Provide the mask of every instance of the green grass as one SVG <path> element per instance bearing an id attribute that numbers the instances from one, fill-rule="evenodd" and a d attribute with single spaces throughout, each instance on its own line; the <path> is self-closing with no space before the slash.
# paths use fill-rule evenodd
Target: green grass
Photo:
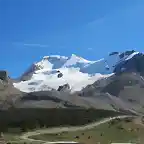
<path id="1" fill-rule="evenodd" d="M 5 138 L 6 142 L 9 142 L 11 144 L 43 144 L 43 142 L 39 142 L 33 141 L 34 142 L 23 140 L 19 138 L 21 134 L 22 136 L 23 133 L 19 130 L 21 129 L 15 128 L 10 128 L 12 129 L 8 129 L 9 133 L 4 133 L 4 140 Z"/>
<path id="2" fill-rule="evenodd" d="M 124 120 L 111 125 L 107 124 L 109 123 L 104 124 L 92 129 L 82 131 L 70 132 L 65 132 L 58 134 L 45 134 L 34 136 L 31 138 L 38 139 L 39 139 L 47 141 L 65 141 L 71 141 L 71 140 L 84 143 L 87 144 L 96 144 L 96 142 L 100 142 L 103 144 L 107 144 L 113 142 L 122 142 L 137 141 L 139 137 L 140 140 L 141 139 L 142 142 L 140 143 L 144 143 L 144 127 L 143 127 L 139 125 L 133 123 L 135 122 L 125 122 Z M 74 137 L 76 136 L 80 137 L 77 139 Z M 91 136 L 91 137 L 89 140 L 88 137 Z M 100 135 L 103 134 L 102 136 Z"/>

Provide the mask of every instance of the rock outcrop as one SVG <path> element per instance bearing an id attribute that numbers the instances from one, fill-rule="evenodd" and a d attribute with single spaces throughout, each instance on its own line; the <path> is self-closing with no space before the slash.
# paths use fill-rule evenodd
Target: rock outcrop
<path id="1" fill-rule="evenodd" d="M 64 91 L 62 92 L 66 91 L 70 91 L 70 85 L 69 84 L 65 84 L 61 86 L 58 86 L 60 87 L 56 90 L 59 91 Z"/>

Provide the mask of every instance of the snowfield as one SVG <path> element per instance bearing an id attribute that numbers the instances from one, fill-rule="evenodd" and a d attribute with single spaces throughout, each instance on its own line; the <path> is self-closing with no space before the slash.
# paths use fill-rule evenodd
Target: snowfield
<path id="1" fill-rule="evenodd" d="M 35 75 L 34 73 L 31 79 L 27 81 L 22 81 L 18 83 L 14 83 L 14 86 L 22 91 L 26 92 L 37 91 L 45 90 L 58 89 L 59 86 L 63 85 L 68 83 L 70 85 L 72 93 L 74 91 L 78 91 L 85 87 L 89 84 L 91 84 L 95 82 L 97 80 L 101 78 L 110 76 L 112 74 L 108 75 L 104 75 L 98 74 L 98 73 L 92 76 L 86 73 L 83 73 L 78 70 L 74 68 L 62 68 L 58 70 L 64 75 L 60 78 L 57 77 L 58 73 L 57 72 L 53 73 L 52 71 L 44 70 L 37 71 Z"/>
<path id="2" fill-rule="evenodd" d="M 116 65 L 122 61 L 126 61 L 130 59 L 135 55 L 139 53 L 137 52 L 133 52 L 128 54 L 124 54 L 120 57 L 119 53 L 115 52 L 114 54 L 110 54 L 108 57 L 95 61 L 90 61 L 83 58 L 75 55 L 73 54 L 69 57 L 56 55 L 46 56 L 40 61 L 36 63 L 22 75 L 25 76 L 31 74 L 31 75 L 30 79 L 25 81 L 21 81 L 17 83 L 14 83 L 14 86 L 22 91 L 27 92 L 37 91 L 41 91 L 54 89 L 58 90 L 59 86 L 63 86 L 65 84 L 69 84 L 71 92 L 80 91 L 80 90 L 88 85 L 93 83 L 98 80 L 102 78 L 106 78 L 112 75 L 113 75 L 113 71 Z"/>

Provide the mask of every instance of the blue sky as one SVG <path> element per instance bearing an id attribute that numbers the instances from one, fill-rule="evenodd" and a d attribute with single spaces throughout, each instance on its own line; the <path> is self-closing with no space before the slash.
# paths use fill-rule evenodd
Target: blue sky
<path id="1" fill-rule="evenodd" d="M 40 60 L 44 55 L 56 54 L 65 55 L 70 55 L 74 53 L 81 56 L 91 60 L 95 60 L 106 56 L 108 52 L 115 51 L 121 51 L 129 49 L 134 49 L 139 51 L 143 51 L 144 45 L 144 0 L 0 0 L 0 69 L 5 69 L 9 71 L 10 76 L 14 77 L 18 76 L 27 69 L 29 65 L 36 61 Z"/>

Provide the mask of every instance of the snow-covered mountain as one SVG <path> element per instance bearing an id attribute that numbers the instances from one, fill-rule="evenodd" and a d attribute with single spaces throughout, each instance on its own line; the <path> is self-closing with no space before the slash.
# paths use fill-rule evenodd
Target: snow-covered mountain
<path id="1" fill-rule="evenodd" d="M 126 71 L 133 68 L 134 59 L 138 60 L 139 56 L 143 58 L 143 54 L 136 52 L 132 50 L 133 51 L 126 51 L 122 53 L 117 52 L 113 52 L 111 53 L 106 57 L 102 59 L 94 61 L 90 61 L 83 58 L 75 55 L 76 54 L 73 54 L 69 57 L 56 55 L 52 55 L 43 57 L 43 59 L 36 63 L 32 64 L 32 66 L 20 77 L 21 81 L 16 83 L 14 83 L 14 86 L 22 91 L 26 92 L 37 91 L 47 90 L 54 89 L 58 90 L 60 86 L 62 86 L 66 84 L 69 85 L 69 90 L 74 91 L 78 91 L 85 87 L 89 84 L 91 84 L 98 80 L 102 78 L 106 78 L 112 75 L 113 73 Z"/>

